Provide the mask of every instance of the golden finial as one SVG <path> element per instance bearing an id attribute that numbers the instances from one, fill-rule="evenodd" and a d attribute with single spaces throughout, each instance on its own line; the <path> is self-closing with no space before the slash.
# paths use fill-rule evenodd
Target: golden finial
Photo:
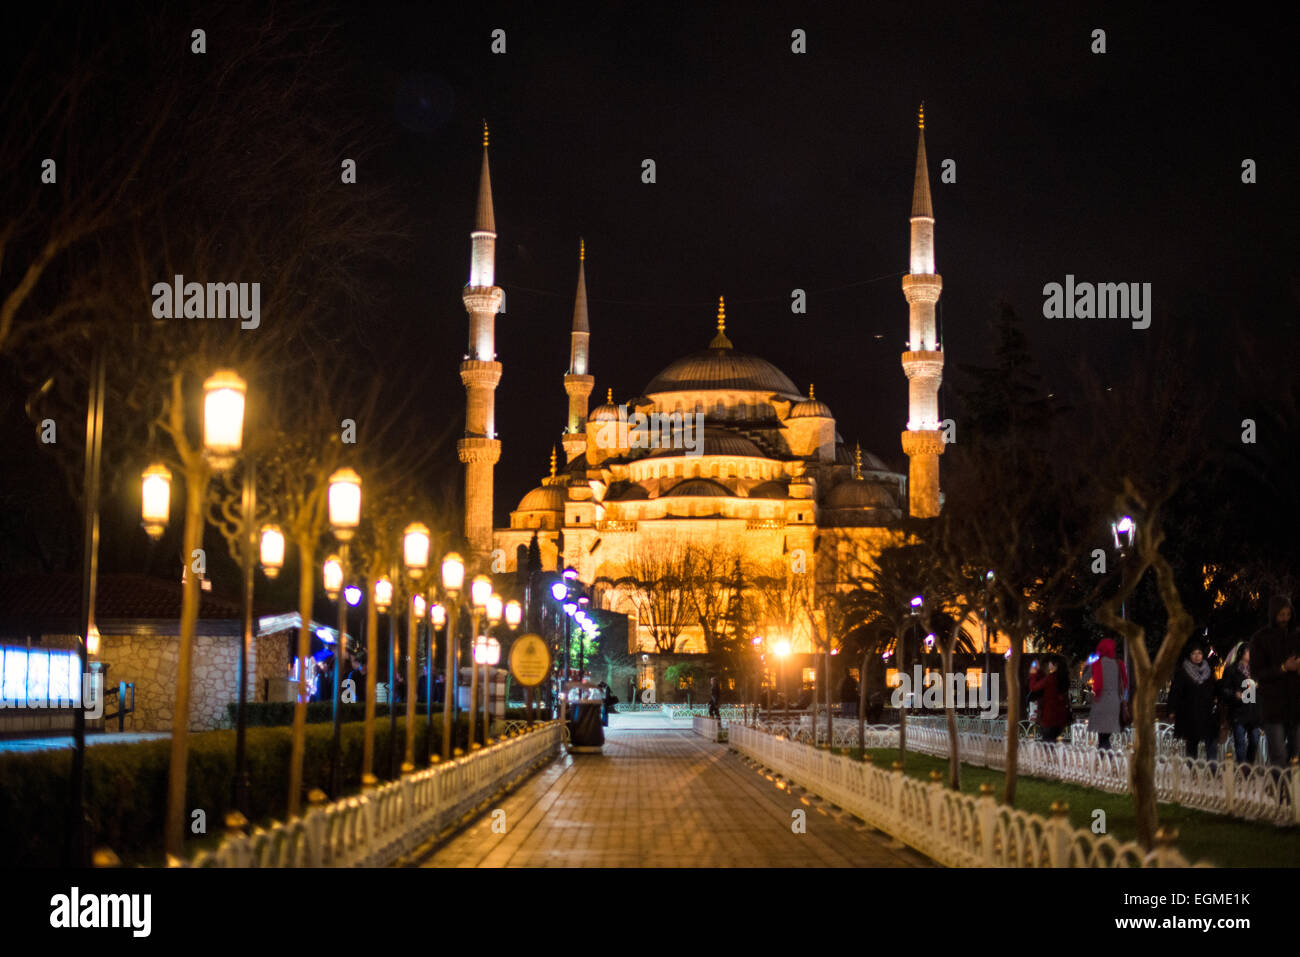
<path id="1" fill-rule="evenodd" d="M 612 404 L 612 388 L 607 388 L 607 404 Z"/>
<path id="2" fill-rule="evenodd" d="M 720 296 L 717 317 L 717 328 L 719 333 L 725 333 L 725 302 L 724 297 Z"/>
<path id="3" fill-rule="evenodd" d="M 483 146 L 486 148 L 489 144 L 489 131 L 486 119 L 483 120 Z"/>
<path id="4" fill-rule="evenodd" d="M 862 452 L 860 443 L 855 443 L 855 478 L 861 478 L 862 466 Z"/>
<path id="5" fill-rule="evenodd" d="M 580 262 L 585 261 L 585 241 L 580 237 Z"/>
<path id="6" fill-rule="evenodd" d="M 556 449 L 553 445 L 550 455 L 550 475 L 553 479 L 556 475 L 557 463 L 557 456 Z"/>
<path id="7" fill-rule="evenodd" d="M 919 108 L 918 115 L 918 128 L 923 131 L 924 127 L 924 102 L 922 101 Z"/>
<path id="8" fill-rule="evenodd" d="M 814 400 L 815 398 L 814 389 L 814 385 L 810 381 L 809 390 L 809 400 Z"/>

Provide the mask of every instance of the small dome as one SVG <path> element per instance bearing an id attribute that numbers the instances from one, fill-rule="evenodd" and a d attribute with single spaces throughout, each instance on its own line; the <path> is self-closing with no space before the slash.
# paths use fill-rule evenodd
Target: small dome
<path id="1" fill-rule="evenodd" d="M 606 403 L 596 407 L 590 414 L 588 418 L 589 421 L 617 421 L 619 417 L 619 410 L 621 406 L 615 405 L 612 400 L 612 389 L 607 392 L 607 399 Z"/>
<path id="2" fill-rule="evenodd" d="M 890 491 L 884 486 L 863 480 L 849 479 L 832 489 L 827 499 L 827 508 L 834 509 L 875 508 L 898 508 Z"/>
<path id="3" fill-rule="evenodd" d="M 556 485 L 546 485 L 534 489 L 527 493 L 520 502 L 516 511 L 550 511 L 563 512 L 567 498 L 563 487 Z"/>
<path id="4" fill-rule="evenodd" d="M 811 399 L 805 399 L 792 406 L 788 418 L 822 417 L 833 418 L 833 414 L 827 405 L 819 400 Z"/>
<path id="5" fill-rule="evenodd" d="M 686 480 L 677 484 L 666 494 L 671 497 L 687 496 L 708 497 L 731 497 L 732 493 L 719 483 L 711 480 L 695 478 Z"/>
<path id="6" fill-rule="evenodd" d="M 772 499 L 785 499 L 789 497 L 788 490 L 784 484 L 778 481 L 773 480 L 759 484 L 749 491 L 749 498 Z"/>
<path id="7" fill-rule="evenodd" d="M 822 417 L 827 418 L 834 418 L 830 408 L 820 401 L 815 399 L 814 387 L 810 384 L 808 397 L 794 404 L 789 413 L 788 418 Z"/>

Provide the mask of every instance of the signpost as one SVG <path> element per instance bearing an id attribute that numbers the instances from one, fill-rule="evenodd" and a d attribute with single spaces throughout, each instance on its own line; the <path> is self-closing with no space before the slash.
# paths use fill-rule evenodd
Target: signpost
<path id="1" fill-rule="evenodd" d="M 531 722 L 533 711 L 533 688 L 540 684 L 550 673 L 551 665 L 551 657 L 549 649 L 541 637 L 533 632 L 519 637 L 513 642 L 509 657 L 509 668 L 512 676 L 517 682 L 525 687 L 530 718 Z"/>

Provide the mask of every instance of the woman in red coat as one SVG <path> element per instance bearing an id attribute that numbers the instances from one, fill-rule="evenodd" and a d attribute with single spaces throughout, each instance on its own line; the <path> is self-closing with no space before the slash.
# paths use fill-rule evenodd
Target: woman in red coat
<path id="1" fill-rule="evenodd" d="M 1031 664 L 1029 679 L 1030 694 L 1041 693 L 1038 702 L 1037 722 L 1040 727 L 1041 739 L 1046 742 L 1055 742 L 1069 723 L 1068 691 L 1069 680 L 1066 672 L 1054 657 L 1047 660 L 1046 671 L 1039 669 L 1037 660 Z"/>

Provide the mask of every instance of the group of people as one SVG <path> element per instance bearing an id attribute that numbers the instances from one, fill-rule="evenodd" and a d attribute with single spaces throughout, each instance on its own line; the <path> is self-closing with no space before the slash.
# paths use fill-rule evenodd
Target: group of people
<path id="1" fill-rule="evenodd" d="M 1221 725 L 1226 723 L 1236 762 L 1256 763 L 1261 736 L 1266 740 L 1270 763 L 1283 767 L 1300 754 L 1300 634 L 1295 627 L 1291 602 L 1276 596 L 1270 603 L 1268 624 L 1247 641 L 1240 641 L 1230 650 L 1219 678 L 1202 642 L 1190 641 L 1173 675 L 1167 701 L 1174 737 L 1183 741 L 1187 755 L 1195 758 L 1204 743 L 1207 761 L 1218 760 Z M 1106 637 L 1098 643 L 1089 678 L 1093 699 L 1088 721 L 1089 730 L 1098 734 L 1098 747 L 1110 748 L 1112 737 L 1131 721 L 1128 702 L 1131 681 L 1123 662 L 1117 659 L 1114 641 Z M 1043 668 L 1031 663 L 1028 697 L 1036 704 L 1036 719 L 1043 739 L 1054 742 L 1070 723 L 1069 680 L 1064 662 L 1053 656 Z"/>

